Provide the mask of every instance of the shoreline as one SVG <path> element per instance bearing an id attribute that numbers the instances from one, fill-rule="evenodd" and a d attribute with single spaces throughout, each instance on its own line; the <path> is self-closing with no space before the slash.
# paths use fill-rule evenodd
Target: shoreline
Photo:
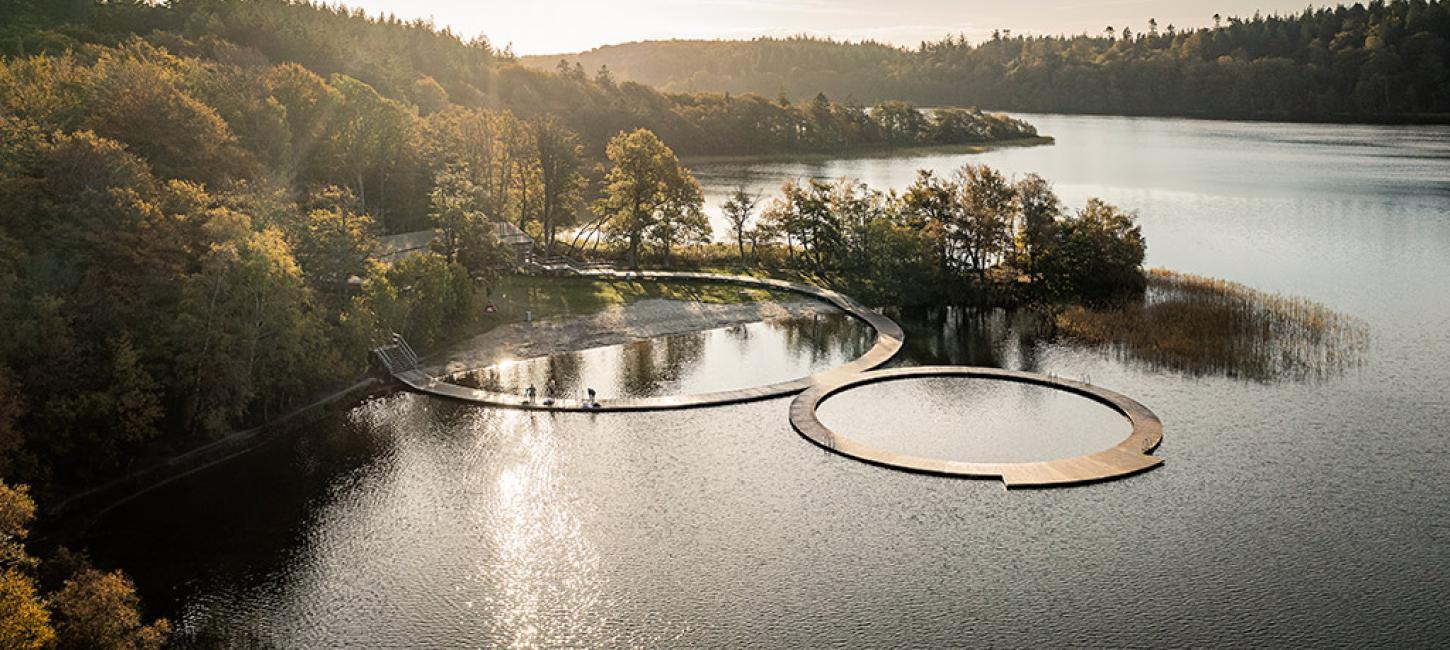
<path id="1" fill-rule="evenodd" d="M 1054 145 L 1056 140 L 1051 136 L 1040 135 L 1035 136 L 977 143 L 951 144 L 939 144 L 935 143 L 903 146 L 873 145 L 864 145 L 829 151 L 801 152 L 774 152 L 750 154 L 706 154 L 681 156 L 681 162 L 689 166 L 697 164 L 714 164 L 734 162 L 802 162 L 849 159 L 889 158 L 904 155 L 910 156 L 937 153 L 978 154 L 999 149 Z"/>
<path id="2" fill-rule="evenodd" d="M 451 359 L 441 364 L 432 361 L 424 368 L 430 372 L 462 372 L 492 364 L 487 362 L 467 368 L 450 369 L 463 364 L 539 356 L 620 344 L 632 341 L 782 318 L 839 312 L 836 307 L 817 300 L 765 301 L 733 304 L 658 298 L 653 298 L 612 306 L 594 314 L 548 318 L 530 323 L 509 323 L 448 345 L 424 359 Z M 331 412 L 341 404 L 399 390 L 397 382 L 366 375 L 342 389 L 257 426 L 230 432 L 215 440 L 165 458 L 85 490 L 63 495 L 45 507 L 50 523 L 36 528 L 36 542 L 64 542 L 83 536 L 91 524 L 110 511 L 142 495 L 252 451 L 278 435 L 284 435 Z M 522 355 L 507 354 L 510 345 L 527 351 Z"/>
<path id="3" fill-rule="evenodd" d="M 45 523 L 36 527 L 33 539 L 38 542 L 63 542 L 82 537 L 94 522 L 112 510 L 138 497 L 176 481 L 250 452 L 275 437 L 322 418 L 343 402 L 353 402 L 378 394 L 395 390 L 391 382 L 366 374 L 346 387 L 257 426 L 230 432 L 212 441 L 165 458 L 90 488 L 63 496 L 44 507 L 47 517 Z"/>
<path id="4" fill-rule="evenodd" d="M 994 110 L 990 112 L 1001 112 L 1017 117 L 1021 116 L 1112 117 L 1139 119 L 1182 120 L 1201 122 L 1219 122 L 1259 124 L 1368 126 L 1441 126 L 1450 125 L 1450 114 L 1434 113 L 1388 114 L 1356 114 L 1305 116 L 1254 114 L 1228 115 L 1211 115 L 1172 113 L 1123 113 L 1082 111 L 1071 112 L 1029 110 Z"/>

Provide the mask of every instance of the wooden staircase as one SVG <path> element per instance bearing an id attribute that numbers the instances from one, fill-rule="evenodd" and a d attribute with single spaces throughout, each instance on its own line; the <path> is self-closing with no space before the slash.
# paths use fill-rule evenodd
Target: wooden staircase
<path id="1" fill-rule="evenodd" d="M 409 344 L 398 333 L 392 333 L 390 344 L 373 348 L 370 353 L 388 373 L 395 376 L 405 372 L 419 369 L 419 358 Z"/>

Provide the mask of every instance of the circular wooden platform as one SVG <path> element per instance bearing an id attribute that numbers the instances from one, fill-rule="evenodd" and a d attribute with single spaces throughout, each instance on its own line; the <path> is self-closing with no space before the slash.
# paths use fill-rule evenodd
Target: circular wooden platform
<path id="1" fill-rule="evenodd" d="M 1144 405 L 1119 393 L 1081 382 L 1027 372 L 989 368 L 950 366 L 932 366 L 884 370 L 834 378 L 829 382 L 814 386 L 797 396 L 790 406 L 790 421 L 797 432 L 823 448 L 859 460 L 887 467 L 925 473 L 976 478 L 1000 478 L 1008 488 L 1065 486 L 1107 480 L 1138 473 L 1159 466 L 1163 460 L 1147 454 L 1161 444 L 1163 427 L 1159 418 Z M 1049 461 L 1018 463 L 975 463 L 905 455 L 869 446 L 834 432 L 818 420 L 817 409 L 823 400 L 854 387 L 878 382 L 925 377 L 961 377 L 1019 382 L 1057 389 L 1083 396 L 1108 406 L 1128 419 L 1133 428 L 1127 439 L 1112 448 L 1084 456 Z"/>

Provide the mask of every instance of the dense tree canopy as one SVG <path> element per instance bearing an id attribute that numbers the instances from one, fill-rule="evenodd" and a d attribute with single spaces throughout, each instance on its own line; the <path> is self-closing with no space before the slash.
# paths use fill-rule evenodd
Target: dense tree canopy
<path id="1" fill-rule="evenodd" d="M 1144 17 L 1144 25 L 1109 27 L 1100 35 L 1026 36 L 1002 32 L 978 44 L 956 36 L 908 50 L 871 42 L 847 43 L 803 37 L 744 41 L 656 41 L 603 47 L 565 58 L 588 67 L 607 65 L 618 77 L 677 92 L 713 91 L 807 98 L 821 92 L 859 102 L 908 100 L 930 105 L 976 105 L 1001 110 L 1221 117 L 1275 117 L 1332 119 L 1450 112 L 1450 4 L 1442 0 L 1377 0 L 1329 8 L 1307 9 L 1298 14 L 1230 18 L 1206 29 L 1181 29 Z M 559 56 L 525 58 L 529 65 L 555 66 Z"/>
<path id="2" fill-rule="evenodd" d="M 867 299 L 900 304 L 971 302 L 1037 302 L 1104 303 L 1140 293 L 1144 286 L 1142 268 L 1146 247 L 1133 215 L 1094 198 L 1076 215 L 1066 215 L 1047 182 L 1033 175 L 1014 183 L 990 166 L 966 165 L 945 179 L 924 170 L 904 193 L 883 193 L 852 180 L 787 182 L 761 215 L 764 238 L 784 245 L 787 256 L 818 277 L 844 286 Z"/>
<path id="3" fill-rule="evenodd" d="M 437 106 L 424 118 L 418 108 L 341 72 L 325 77 L 296 64 L 177 55 L 149 40 L 128 36 L 113 46 L 82 44 L 73 51 L 0 59 L 0 318 L 7 330 L 0 347 L 0 476 L 35 483 L 40 490 L 89 483 L 122 467 L 147 447 L 205 438 L 261 420 L 363 370 L 367 346 L 398 330 L 425 344 L 440 337 L 445 323 L 465 313 L 468 295 L 505 263 L 492 245 L 492 220 L 508 219 L 536 233 L 568 222 L 583 202 L 584 163 L 577 135 L 548 114 L 528 123 L 505 110 Z M 450 234 L 441 256 L 387 267 L 371 261 L 379 235 L 431 226 Z"/>
<path id="4" fill-rule="evenodd" d="M 200 59 L 223 66 L 206 80 L 206 92 L 194 93 L 228 123 L 238 144 L 266 141 L 262 157 L 291 157 L 332 183 L 349 187 L 384 219 L 387 211 L 420 209 L 416 194 L 394 197 L 387 186 L 406 182 L 411 133 L 404 107 L 425 118 L 458 107 L 508 110 L 523 120 L 554 113 L 595 157 L 617 132 L 647 127 L 683 154 L 733 154 L 823 150 L 889 144 L 858 102 L 784 103 L 757 95 L 667 94 L 635 82 L 618 82 L 607 68 L 592 76 L 575 67 L 535 69 L 520 64 L 510 52 L 497 50 L 484 39 L 467 40 L 423 21 L 405 22 L 392 17 L 369 18 L 362 11 L 292 0 L 172 0 L 163 3 L 19 0 L 14 20 L 0 27 L 0 52 L 12 55 L 57 54 L 89 44 L 114 46 L 141 40 L 173 57 Z M 215 118 L 181 96 L 158 91 L 124 98 L 113 110 L 145 118 L 137 123 L 157 125 L 179 118 L 195 130 L 190 136 L 219 155 L 227 151 Z M 918 139 L 939 143 L 975 142 L 1036 135 L 1026 123 L 976 112 L 972 119 L 983 126 L 967 137 L 960 131 L 947 140 L 934 140 L 935 132 L 923 132 Z M 360 129 L 335 129 L 329 138 L 312 130 L 336 109 Z M 121 69 L 116 87 L 145 82 L 154 89 L 177 81 L 171 76 L 151 71 L 153 79 L 136 79 Z M 255 72 L 274 64 L 289 64 L 260 79 Z M 327 90 L 301 70 L 329 81 Z"/>
<path id="5" fill-rule="evenodd" d="M 104 650 L 157 650 L 164 645 L 171 629 L 165 619 L 145 625 L 140 614 L 140 601 L 130 580 L 119 572 L 102 572 L 92 567 L 87 559 L 63 549 L 44 562 L 30 555 L 25 546 L 35 511 L 35 505 L 26 486 L 10 486 L 0 479 L 0 647 L 17 649 Z M 55 585 L 46 585 L 41 574 L 54 574 Z"/>

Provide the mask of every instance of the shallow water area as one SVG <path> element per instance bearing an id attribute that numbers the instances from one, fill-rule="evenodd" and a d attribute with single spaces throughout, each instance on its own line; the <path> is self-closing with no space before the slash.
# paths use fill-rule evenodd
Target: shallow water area
<path id="1" fill-rule="evenodd" d="M 974 378 L 934 377 L 899 379 L 857 386 L 828 397 L 817 409 L 817 418 L 834 433 L 880 450 L 913 456 L 965 462 L 1012 463 L 1052 460 L 1087 455 L 1116 445 L 1128 436 L 1132 427 L 1123 415 L 1097 401 L 1062 390 L 1016 382 Z"/>
<path id="2" fill-rule="evenodd" d="M 540 398 L 577 399 L 592 387 L 600 400 L 699 394 L 754 387 L 805 377 L 850 362 L 872 348 L 876 333 L 865 323 L 844 313 L 828 313 L 804 317 L 791 317 L 649 339 L 498 364 L 456 376 L 452 381 L 466 386 L 521 396 L 532 385 Z"/>

